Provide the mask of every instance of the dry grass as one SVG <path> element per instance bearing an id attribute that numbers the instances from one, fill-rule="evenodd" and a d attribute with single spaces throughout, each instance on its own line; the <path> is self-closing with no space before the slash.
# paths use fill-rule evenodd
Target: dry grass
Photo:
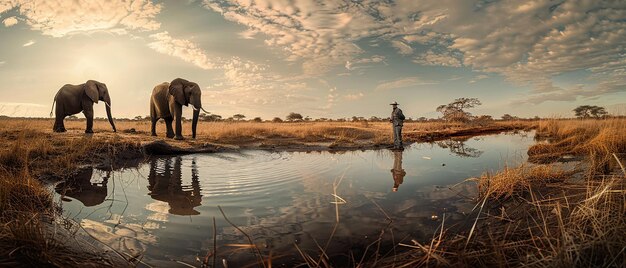
<path id="1" fill-rule="evenodd" d="M 529 266 L 534 267 L 626 267 L 626 171 L 618 155 L 626 154 L 626 123 L 624 119 L 604 120 L 553 120 L 540 123 L 538 135 L 548 139 L 549 143 L 540 143 L 531 147 L 528 152 L 530 157 L 546 162 L 552 161 L 566 154 L 584 156 L 584 168 L 581 179 L 571 180 L 575 172 L 563 170 L 560 164 L 525 164 L 516 168 L 507 167 L 495 174 L 485 173 L 477 182 L 480 194 L 478 203 L 468 221 L 473 226 L 464 228 L 459 232 L 448 230 L 435 234 L 429 246 L 415 245 L 417 249 L 404 254 L 405 262 L 401 267 L 434 266 L 491 267 Z M 389 262 L 385 266 L 398 267 L 397 262 Z"/>
<path id="2" fill-rule="evenodd" d="M 0 151 L 0 267 L 23 267 L 81 267 L 85 266 L 96 267 L 125 265 L 119 262 L 114 263 L 100 252 L 89 251 L 76 245 L 68 231 L 58 227 L 55 222 L 59 212 L 53 201 L 51 192 L 43 186 L 39 178 L 43 176 L 50 178 L 61 178 L 69 176 L 79 165 L 112 162 L 112 160 L 118 158 L 131 148 L 140 148 L 132 143 L 109 140 L 103 143 L 101 139 L 78 138 L 54 139 L 52 134 L 39 131 L 33 128 L 25 127 L 10 129 L 3 125 L 0 136 L 3 145 Z"/>
<path id="3" fill-rule="evenodd" d="M 616 175 L 597 181 L 592 181 L 586 184 L 562 184 L 553 188 L 552 194 L 543 194 L 535 188 L 526 189 L 528 195 L 526 199 L 519 196 L 503 204 L 489 195 L 480 201 L 470 219 L 479 222 L 475 229 L 463 228 L 464 231 L 458 232 L 458 225 L 447 229 L 445 213 L 440 228 L 433 235 L 430 241 L 422 243 L 412 239 L 410 244 L 399 243 L 399 246 L 413 249 L 392 257 L 385 258 L 376 265 L 366 265 L 361 267 L 555 267 L 626 267 L 626 176 Z"/>
<path id="4" fill-rule="evenodd" d="M 610 172 L 613 153 L 621 154 L 626 153 L 626 119 L 622 118 L 615 119 L 595 120 L 555 120 L 545 121 L 540 123 L 537 131 L 539 137 L 545 138 L 550 142 L 533 145 L 528 151 L 529 161 L 537 163 L 549 163 L 554 161 L 565 155 L 570 155 L 586 157 L 591 168 L 587 171 L 589 176 L 596 174 L 605 174 Z"/>
<path id="5" fill-rule="evenodd" d="M 496 206 L 474 214 L 480 222 L 471 238 L 464 232 L 458 233 L 443 231 L 434 235 L 430 245 L 415 244 L 417 249 L 397 257 L 405 260 L 400 265 L 396 262 L 386 262 L 383 267 L 421 267 L 425 266 L 486 267 L 513 267 L 518 266 L 541 267 L 626 267 L 626 195 L 626 176 L 615 176 L 601 181 L 594 181 L 586 185 L 560 185 L 561 190 L 570 187 L 568 194 L 552 195 L 543 195 L 531 187 L 528 199 L 516 199 L 503 206 Z"/>
<path id="6" fill-rule="evenodd" d="M 392 144 L 391 124 L 384 122 L 307 122 L 285 123 L 255 122 L 199 122 L 197 129 L 197 140 L 186 140 L 187 144 L 210 143 L 229 145 L 246 145 L 253 144 L 276 145 L 292 145 L 312 143 L 319 143 L 341 145 L 387 145 Z M 409 142 L 438 140 L 458 135 L 476 135 L 511 130 L 536 128 L 537 121 L 512 121 L 510 122 L 493 122 L 487 125 L 476 125 L 457 123 L 429 122 L 417 123 L 405 123 L 403 130 L 405 140 Z M 69 133 L 58 134 L 51 131 L 53 119 L 1 119 L 0 138 L 7 135 L 14 137 L 27 130 L 37 133 L 44 133 L 53 137 L 66 136 L 81 137 L 85 126 L 85 120 L 66 120 L 65 124 Z M 157 138 L 150 136 L 150 121 L 117 121 L 116 125 L 119 131 L 115 136 L 121 139 L 131 139 L 135 141 L 152 141 L 164 138 L 165 126 L 161 121 L 157 126 Z M 95 137 L 111 136 L 111 128 L 107 121 L 96 120 L 94 124 Z M 183 123 L 183 135 L 189 137 L 191 133 L 189 121 Z"/>
<path id="7" fill-rule="evenodd" d="M 0 128 L 0 169 L 0 173 L 14 174 L 26 170 L 35 177 L 54 177 L 63 178 L 73 173 L 79 165 L 90 164 L 108 167 L 117 164 L 121 164 L 119 160 L 128 160 L 142 156 L 140 143 L 129 138 L 112 136 L 101 134 L 92 136 L 78 135 L 65 135 L 39 130 L 36 124 L 28 124 L 28 122 L 21 122 L 27 124 L 17 125 L 3 124 Z"/>
<path id="8" fill-rule="evenodd" d="M 53 222 L 59 212 L 53 201 L 51 192 L 41 185 L 40 181 L 32 177 L 27 167 L 29 153 L 18 142 L 11 150 L 12 155 L 2 154 L 2 164 L 14 164 L 14 166 L 2 166 L 3 169 L 10 171 L 0 173 L 0 267 L 116 267 L 126 264 L 120 260 L 114 261 L 100 252 L 86 250 L 74 241 L 72 235 L 66 230 L 60 228 Z"/>
<path id="9" fill-rule="evenodd" d="M 576 172 L 570 171 L 565 171 L 558 167 L 551 165 L 537 165 L 535 166 L 524 164 L 517 167 L 506 167 L 502 170 L 494 174 L 489 172 L 484 173 L 478 181 L 478 186 L 481 197 L 487 196 L 494 199 L 507 198 L 512 196 L 513 194 L 526 193 L 533 187 L 539 188 L 544 187 L 549 183 L 561 183 L 570 178 Z"/>

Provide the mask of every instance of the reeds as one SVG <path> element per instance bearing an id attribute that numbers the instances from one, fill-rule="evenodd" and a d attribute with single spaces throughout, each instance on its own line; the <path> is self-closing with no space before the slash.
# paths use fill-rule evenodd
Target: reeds
<path id="1" fill-rule="evenodd" d="M 48 134 L 24 128 L 0 132 L 0 137 L 5 144 L 0 151 L 0 266 L 21 267 L 39 267 L 44 266 L 67 267 L 117 267 L 128 264 L 121 260 L 113 261 L 102 252 L 84 249 L 73 240 L 73 235 L 56 223 L 59 210 L 52 198 L 52 194 L 37 178 L 42 176 L 64 178 L 68 176 L 81 164 L 101 162 L 106 159 L 113 159 L 118 156 L 116 152 L 125 151 L 127 146 L 133 146 L 126 143 L 108 143 L 86 138 L 58 140 L 52 139 Z"/>
<path id="2" fill-rule="evenodd" d="M 603 120 L 553 120 L 541 122 L 537 134 L 540 139 L 548 139 L 549 143 L 538 143 L 527 151 L 533 161 L 545 163 L 536 165 L 526 163 L 514 168 L 506 167 L 497 173 L 485 173 L 476 180 L 479 190 L 478 203 L 460 232 L 448 230 L 435 234 L 429 246 L 417 243 L 408 246 L 417 248 L 402 255 L 405 260 L 399 264 L 395 262 L 386 262 L 384 267 L 449 266 L 464 267 L 503 267 L 518 266 L 541 267 L 626 267 L 626 170 L 620 157 L 626 153 L 626 125 L 623 119 Z M 571 170 L 564 170 L 565 165 L 547 164 L 567 154 L 584 157 L 582 164 Z"/>
<path id="3" fill-rule="evenodd" d="M 557 160 L 563 156 L 568 155 L 586 157 L 590 168 L 587 171 L 587 175 L 592 177 L 596 174 L 607 174 L 611 169 L 610 165 L 613 160 L 612 153 L 626 153 L 626 120 L 622 118 L 613 118 L 615 119 L 592 120 L 553 120 L 541 122 L 537 131 L 537 135 L 548 140 L 550 142 L 537 144 L 528 149 L 529 161 L 537 163 L 549 163 Z"/>
<path id="4" fill-rule="evenodd" d="M 492 197 L 486 196 L 481 201 L 490 201 L 484 204 L 485 209 L 473 214 L 470 218 L 479 222 L 470 241 L 468 232 L 437 231 L 428 245 L 414 241 L 414 245 L 402 244 L 415 249 L 397 257 L 401 262 L 386 260 L 380 267 L 422 267 L 426 266 L 447 267 L 514 267 L 518 266 L 539 267 L 626 267 L 626 176 L 615 175 L 603 180 L 571 184 L 564 183 L 550 191 L 531 187 L 526 189 L 527 196 L 516 195 L 506 203 Z"/>
<path id="5" fill-rule="evenodd" d="M 512 196 L 513 194 L 526 193 L 533 187 L 544 187 L 549 183 L 562 183 L 573 175 L 575 171 L 565 171 L 558 167 L 551 165 L 533 165 L 523 164 L 517 167 L 511 167 L 505 166 L 504 169 L 495 173 L 487 172 L 482 175 L 478 180 L 478 185 L 480 196 L 483 197 L 487 196 L 494 199 L 507 198 Z"/>

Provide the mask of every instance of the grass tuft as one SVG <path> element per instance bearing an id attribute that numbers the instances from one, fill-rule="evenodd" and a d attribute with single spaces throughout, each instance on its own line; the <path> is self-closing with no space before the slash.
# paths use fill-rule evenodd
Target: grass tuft
<path id="1" fill-rule="evenodd" d="M 562 183 L 573 175 L 573 171 L 564 171 L 557 167 L 550 165 L 543 165 L 531 166 L 523 163 L 522 165 L 514 168 L 506 167 L 502 170 L 496 173 L 485 173 L 478 179 L 478 185 L 479 191 L 482 197 L 487 196 L 494 199 L 507 198 L 513 195 L 529 191 L 533 187 L 544 187 L 549 183 Z"/>

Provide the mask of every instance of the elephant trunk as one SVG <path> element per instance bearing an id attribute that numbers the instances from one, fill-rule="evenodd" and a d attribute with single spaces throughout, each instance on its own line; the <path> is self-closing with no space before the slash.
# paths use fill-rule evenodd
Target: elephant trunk
<path id="1" fill-rule="evenodd" d="M 109 101 L 105 101 L 105 103 L 106 107 L 105 107 L 109 123 L 110 123 L 113 129 L 113 132 L 116 132 L 116 128 L 114 123 L 113 120 L 111 113 L 110 100 Z"/>
<path id="2" fill-rule="evenodd" d="M 196 137 L 196 132 L 197 124 L 199 116 L 200 109 L 193 111 L 192 128 L 192 138 L 195 139 Z"/>

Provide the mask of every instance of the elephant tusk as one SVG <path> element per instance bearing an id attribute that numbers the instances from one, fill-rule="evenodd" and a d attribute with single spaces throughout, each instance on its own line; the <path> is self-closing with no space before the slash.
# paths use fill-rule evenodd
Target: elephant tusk
<path id="1" fill-rule="evenodd" d="M 194 109 L 192 110 L 199 111 L 201 109 L 203 111 L 208 114 L 209 114 L 211 113 L 205 110 L 205 109 L 201 107 L 200 109 L 197 108 L 192 104 L 189 105 Z"/>
<path id="2" fill-rule="evenodd" d="M 112 107 L 106 102 L 104 102 L 106 106 L 108 106 L 110 108 Z"/>

